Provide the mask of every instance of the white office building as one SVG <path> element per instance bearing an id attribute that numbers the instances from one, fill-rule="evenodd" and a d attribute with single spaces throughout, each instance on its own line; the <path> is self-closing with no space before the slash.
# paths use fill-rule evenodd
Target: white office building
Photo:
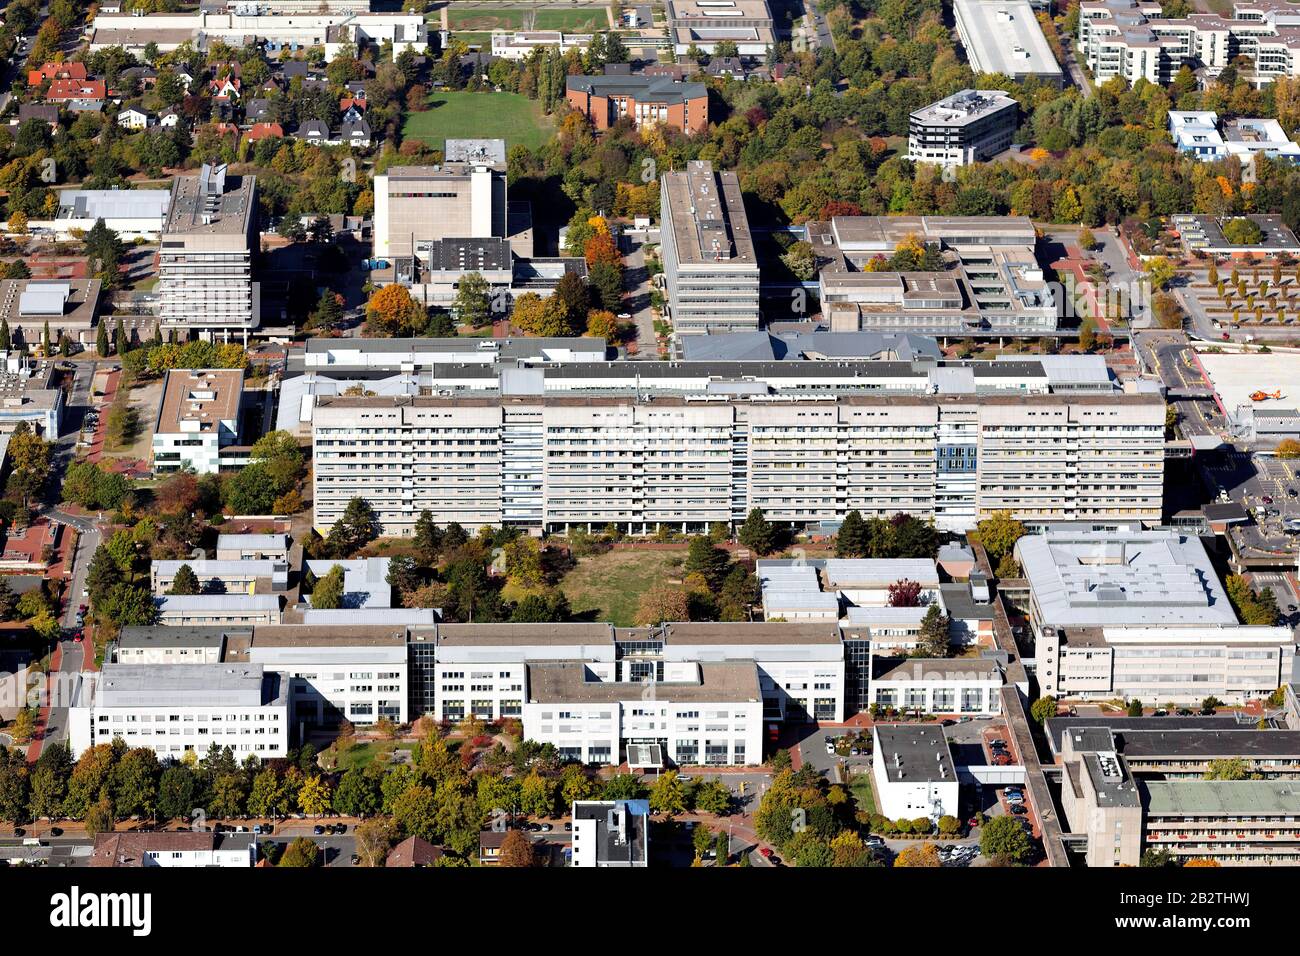
<path id="1" fill-rule="evenodd" d="M 635 868 L 648 866 L 648 852 L 650 819 L 648 802 L 643 800 L 620 800 L 616 801 L 575 801 L 572 806 L 572 866 L 580 868 L 612 867 L 617 868 Z"/>
<path id="2" fill-rule="evenodd" d="M 987 160 L 1010 148 L 1018 125 L 1019 104 L 1004 91 L 966 89 L 911 113 L 909 121 L 909 147 L 906 159 L 944 166 L 964 166 Z"/>
<path id="3" fill-rule="evenodd" d="M 191 750 L 202 756 L 214 745 L 231 748 L 240 763 L 249 755 L 267 759 L 283 756 L 287 750 L 289 716 L 287 694 L 279 676 L 265 671 L 261 665 L 235 663 L 171 665 L 107 664 L 98 672 L 84 672 L 77 681 L 69 711 L 69 740 L 74 760 L 91 747 L 121 738 L 130 747 L 152 748 L 158 756 L 178 759 Z"/>
<path id="4" fill-rule="evenodd" d="M 942 727 L 932 724 L 877 725 L 873 729 L 874 748 L 872 756 L 873 788 L 880 813 L 890 819 L 907 819 L 928 818 L 933 822 L 942 816 L 957 816 L 959 812 L 959 785 L 955 765 Z"/>

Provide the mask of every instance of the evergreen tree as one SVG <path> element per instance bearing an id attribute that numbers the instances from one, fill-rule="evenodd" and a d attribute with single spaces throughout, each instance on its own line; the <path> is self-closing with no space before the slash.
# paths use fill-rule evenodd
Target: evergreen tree
<path id="1" fill-rule="evenodd" d="M 167 593 L 171 595 L 183 596 L 188 595 L 198 595 L 201 590 L 197 576 L 189 564 L 182 564 L 177 571 L 170 589 Z"/>
<path id="2" fill-rule="evenodd" d="M 0 351 L 9 351 L 12 347 L 12 339 L 9 326 L 6 317 L 0 320 Z"/>
<path id="3" fill-rule="evenodd" d="M 105 357 L 109 354 L 109 338 L 106 324 L 101 316 L 98 328 L 96 343 L 96 351 L 101 358 Z M 5 336 L 7 339 L 7 332 Z"/>
<path id="4" fill-rule="evenodd" d="M 774 527 L 765 517 L 761 508 L 755 507 L 748 514 L 738 533 L 738 538 L 741 543 L 759 556 L 766 556 L 776 549 L 776 532 Z"/>
<path id="5" fill-rule="evenodd" d="M 437 561 L 441 548 L 442 533 L 435 523 L 430 511 L 426 509 L 421 512 L 415 524 L 413 541 L 416 551 L 417 558 L 423 567 L 432 567 Z"/>
<path id="6" fill-rule="evenodd" d="M 52 355 L 52 345 L 50 328 L 48 320 L 45 320 L 43 328 L 42 346 L 44 356 L 47 358 Z"/>
<path id="7" fill-rule="evenodd" d="M 919 636 L 921 651 L 928 657 L 946 657 L 950 648 L 949 617 L 940 610 L 938 603 L 929 606 L 923 619 Z"/>
<path id="8" fill-rule="evenodd" d="M 842 558 L 864 557 L 867 550 L 867 529 L 860 512 L 855 509 L 847 514 L 836 537 L 836 556 Z"/>
<path id="9" fill-rule="evenodd" d="M 122 319 L 119 315 L 114 329 L 113 344 L 114 351 L 119 355 L 123 354 L 128 344 Z"/>

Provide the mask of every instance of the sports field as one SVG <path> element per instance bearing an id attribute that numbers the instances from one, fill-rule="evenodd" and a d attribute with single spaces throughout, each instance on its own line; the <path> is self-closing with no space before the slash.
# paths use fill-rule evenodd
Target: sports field
<path id="1" fill-rule="evenodd" d="M 608 18 L 604 8 L 572 9 L 530 9 L 526 7 L 499 6 L 494 4 L 479 6 L 452 6 L 449 12 L 449 25 L 454 32 L 485 32 L 493 30 L 560 30 L 566 32 L 589 32 L 608 29 Z"/>
<path id="2" fill-rule="evenodd" d="M 417 138 L 433 148 L 441 149 L 447 138 L 501 138 L 506 140 L 508 147 L 519 142 L 535 150 L 553 134 L 550 119 L 543 114 L 539 103 L 517 94 L 509 93 L 439 92 L 428 97 L 429 110 L 409 113 L 402 133 L 405 138 Z"/>

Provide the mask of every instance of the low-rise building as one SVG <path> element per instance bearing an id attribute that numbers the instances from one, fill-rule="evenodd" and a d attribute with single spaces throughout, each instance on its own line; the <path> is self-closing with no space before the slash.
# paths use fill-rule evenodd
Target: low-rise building
<path id="1" fill-rule="evenodd" d="M 344 579 L 341 609 L 365 608 L 371 609 L 392 607 L 392 589 L 388 582 L 389 559 L 384 557 L 372 557 L 346 560 L 309 560 L 304 562 L 305 569 L 318 579 L 328 575 L 336 565 L 343 569 Z"/>
<path id="2" fill-rule="evenodd" d="M 247 868 L 254 866 L 257 855 L 256 838 L 251 834 L 205 832 L 134 830 L 101 833 L 96 836 L 88 866 L 122 868 L 145 867 L 194 868 L 200 867 Z"/>
<path id="3" fill-rule="evenodd" d="M 217 664 L 223 662 L 228 643 L 248 640 L 253 632 L 250 628 L 160 626 L 122 627 L 115 644 L 114 663 L 145 665 L 176 664 Z"/>
<path id="4" fill-rule="evenodd" d="M 100 672 L 82 672 L 73 691 L 68 721 L 70 746 L 74 760 L 92 746 L 122 738 L 128 747 L 149 747 L 160 757 L 180 759 L 187 751 L 205 755 L 211 746 L 230 747 L 239 763 L 251 755 L 266 759 L 284 756 L 288 746 L 288 697 L 278 675 L 265 673 L 260 665 L 246 664 L 142 665 L 106 663 Z"/>
<path id="5" fill-rule="evenodd" d="M 586 116 L 597 130 L 606 130 L 624 118 L 630 118 L 637 127 L 661 124 L 671 126 L 692 135 L 708 128 L 708 89 L 704 84 L 646 75 L 607 75 L 596 76 L 574 75 L 567 77 L 566 96 L 569 105 Z"/>
<path id="6" fill-rule="evenodd" d="M 220 534 L 217 539 L 216 556 L 217 561 L 231 561 L 268 560 L 282 562 L 287 562 L 291 545 L 289 536 L 282 533 L 270 533 L 266 534 Z"/>
<path id="7" fill-rule="evenodd" d="M 683 56 L 694 49 L 707 54 L 715 54 L 719 43 L 732 42 L 740 56 L 764 57 L 777 41 L 772 13 L 766 0 L 668 0 L 666 8 L 667 30 L 676 56 Z"/>
<path id="8" fill-rule="evenodd" d="M 994 716 L 1001 712 L 1001 689 L 1004 683 L 1002 672 L 995 660 L 974 658 L 937 659 L 902 658 L 875 658 L 871 684 L 871 703 L 879 707 L 926 714 L 972 716 Z"/>
<path id="9" fill-rule="evenodd" d="M 524 60 L 535 50 L 544 47 L 554 47 L 562 57 L 570 50 L 585 51 L 594 39 L 592 34 L 567 34 L 560 31 L 512 31 L 496 30 L 491 33 L 491 52 L 492 56 L 510 60 Z"/>
<path id="10" fill-rule="evenodd" d="M 1190 255 L 1199 253 L 1208 256 L 1228 256 L 1249 259 L 1300 255 L 1300 242 L 1280 216 L 1254 214 L 1238 217 L 1219 217 L 1204 215 L 1180 214 L 1172 217 L 1173 226 L 1186 252 Z M 1258 230 L 1250 230 L 1253 236 L 1248 242 L 1225 235 L 1225 227 L 1234 219 L 1244 219 L 1254 224 Z"/>
<path id="11" fill-rule="evenodd" d="M 201 593 L 214 594 L 245 594 L 278 592 L 288 589 L 288 566 L 285 562 L 270 560 L 226 560 L 192 559 L 155 561 L 151 562 L 151 586 L 155 596 L 163 596 L 169 593 L 182 566 L 188 566 L 198 579 Z"/>
<path id="12" fill-rule="evenodd" d="M 280 623 L 282 598 L 273 594 L 207 594 L 203 595 L 171 595 L 155 598 L 159 624 L 173 626 L 214 626 L 227 627 Z"/>
<path id="13" fill-rule="evenodd" d="M 57 193 L 59 206 L 53 225 L 56 238 L 62 240 L 72 239 L 77 232 L 89 232 L 100 219 L 125 242 L 137 239 L 157 240 L 162 232 L 171 195 L 169 190 L 81 190 L 69 189 Z"/>
<path id="14" fill-rule="evenodd" d="M 618 800 L 614 801 L 575 801 L 572 806 L 572 866 L 582 868 L 610 867 L 615 868 L 648 867 L 650 814 L 648 802 L 643 800 Z"/>
<path id="15" fill-rule="evenodd" d="M 953 13 L 957 32 L 973 72 L 1002 75 L 1021 83 L 1031 79 L 1060 87 L 1065 78 L 1028 0 L 954 0 Z"/>
<path id="16" fill-rule="evenodd" d="M 942 727 L 932 724 L 873 726 L 874 747 L 872 757 L 873 790 L 880 813 L 890 819 L 914 819 L 925 816 L 935 822 L 941 816 L 957 816 L 959 812 L 959 783 L 955 765 Z"/>
<path id="17" fill-rule="evenodd" d="M 1169 131 L 1175 145 L 1179 150 L 1207 163 L 1235 155 L 1244 166 L 1251 164 L 1256 156 L 1263 155 L 1271 159 L 1292 162 L 1300 162 L 1300 146 L 1289 138 L 1277 120 L 1257 118 L 1238 118 L 1221 122 L 1216 111 L 1169 111 Z"/>
<path id="18" fill-rule="evenodd" d="M 45 327 L 49 326 L 52 344 L 57 344 L 65 335 L 74 342 L 83 345 L 93 345 L 97 334 L 96 318 L 101 295 L 101 281 L 93 278 L 59 280 L 13 279 L 0 280 L 0 318 L 8 324 L 12 335 L 19 335 L 23 341 L 34 344 L 42 341 Z"/>

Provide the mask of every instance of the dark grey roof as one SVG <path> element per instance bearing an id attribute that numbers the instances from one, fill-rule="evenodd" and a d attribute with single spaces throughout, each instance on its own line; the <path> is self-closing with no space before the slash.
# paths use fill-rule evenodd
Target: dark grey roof
<path id="1" fill-rule="evenodd" d="M 1123 715 L 1100 715 L 1096 716 L 1061 717 L 1049 718 L 1046 723 L 1047 737 L 1053 753 L 1060 753 L 1062 736 L 1067 729 L 1082 727 L 1101 727 L 1122 733 L 1127 731 L 1150 730 L 1212 731 L 1237 729 L 1241 727 L 1233 716 L 1193 717 L 1180 717 L 1176 716 L 1131 718 Z"/>
<path id="2" fill-rule="evenodd" d="M 1276 757 L 1300 758 L 1300 731 L 1243 729 L 1231 730 L 1170 730 L 1116 730 L 1114 734 L 1118 749 L 1126 758 L 1183 757 L 1211 759 L 1239 757 L 1255 758 Z M 1181 718 L 1160 718 L 1175 728 Z"/>
<path id="3" fill-rule="evenodd" d="M 429 253 L 429 269 L 436 271 L 498 271 L 511 269 L 511 253 L 509 241 L 504 238 L 448 238 L 431 242 Z"/>
<path id="4" fill-rule="evenodd" d="M 571 75 L 566 80 L 567 89 L 599 96 L 618 95 L 632 96 L 639 100 L 652 100 L 657 102 L 676 103 L 707 96 L 708 89 L 703 83 L 687 82 L 664 76 L 624 75 L 601 75 L 597 76 Z"/>
<path id="5" fill-rule="evenodd" d="M 246 637 L 252 634 L 252 628 L 240 628 L 193 626 L 133 626 L 121 628 L 118 640 L 119 646 L 131 648 L 181 646 L 222 647 L 228 637 Z"/>

